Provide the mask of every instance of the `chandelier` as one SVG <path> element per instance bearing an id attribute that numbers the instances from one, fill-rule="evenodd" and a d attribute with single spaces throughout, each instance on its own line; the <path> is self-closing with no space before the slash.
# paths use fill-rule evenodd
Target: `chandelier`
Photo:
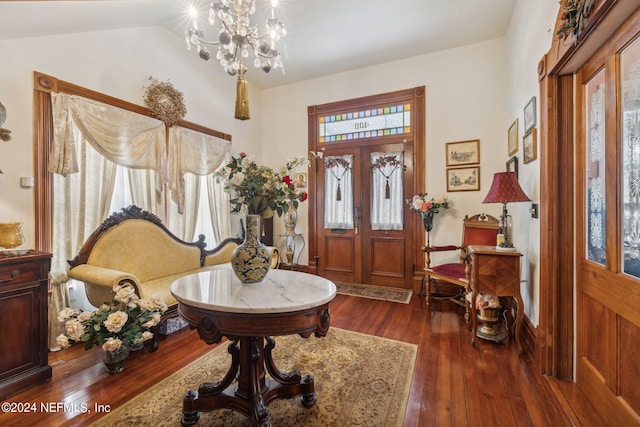
<path id="1" fill-rule="evenodd" d="M 278 0 L 271 0 L 271 11 L 270 16 L 266 21 L 265 33 L 260 34 L 256 25 L 250 23 L 250 17 L 255 13 L 255 0 L 220 0 L 211 4 L 208 17 L 208 23 L 214 30 L 215 38 L 207 39 L 204 32 L 198 26 L 198 11 L 193 5 L 190 10 L 191 22 L 186 34 L 186 39 L 188 50 L 194 45 L 200 57 L 207 62 L 211 57 L 208 46 L 217 47 L 216 58 L 227 73 L 233 76 L 238 75 L 235 118 L 242 120 L 249 119 L 248 87 L 244 75 L 247 70 L 245 63 L 253 55 L 253 65 L 266 73 L 278 68 L 284 71 L 280 54 L 277 48 L 277 42 L 287 34 L 282 22 L 277 19 L 277 8 Z"/>

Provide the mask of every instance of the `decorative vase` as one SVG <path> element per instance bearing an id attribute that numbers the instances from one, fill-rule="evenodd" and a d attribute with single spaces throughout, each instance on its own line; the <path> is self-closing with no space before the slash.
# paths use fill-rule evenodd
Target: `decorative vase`
<path id="1" fill-rule="evenodd" d="M 24 243 L 24 236 L 22 232 L 22 222 L 15 222 L 13 223 L 0 223 L 0 247 L 9 248 L 14 248 L 19 246 Z"/>
<path id="2" fill-rule="evenodd" d="M 288 202 L 288 209 L 285 213 L 284 218 L 284 222 L 286 233 L 285 231 L 286 235 L 295 235 L 295 228 L 297 224 L 297 210 L 294 206 L 292 202 Z"/>
<path id="3" fill-rule="evenodd" d="M 423 225 L 425 229 L 425 231 L 429 232 L 432 230 L 433 226 L 434 210 L 430 209 L 427 209 L 426 212 L 422 212 L 421 217 L 422 217 Z"/>
<path id="4" fill-rule="evenodd" d="M 483 309 L 478 309 L 477 318 L 481 324 L 478 328 L 476 334 L 478 337 L 496 342 L 501 342 L 505 340 L 506 336 L 503 332 L 498 329 L 497 325 L 500 321 L 499 312 L 500 307 L 492 308 L 494 307 L 488 307 Z"/>
<path id="5" fill-rule="evenodd" d="M 260 215 L 246 215 L 246 222 L 245 240 L 242 244 L 235 248 L 231 256 L 231 262 L 232 268 L 235 274 L 242 283 L 249 284 L 261 282 L 266 275 L 270 267 L 271 257 L 271 252 L 268 247 L 260 242 L 259 233 Z"/>
<path id="6" fill-rule="evenodd" d="M 121 346 L 118 350 L 114 351 L 103 351 L 102 356 L 102 360 L 106 368 L 110 374 L 114 374 L 122 372 L 124 370 L 126 361 L 130 353 L 130 349 L 129 344 L 125 341 L 123 341 Z"/>

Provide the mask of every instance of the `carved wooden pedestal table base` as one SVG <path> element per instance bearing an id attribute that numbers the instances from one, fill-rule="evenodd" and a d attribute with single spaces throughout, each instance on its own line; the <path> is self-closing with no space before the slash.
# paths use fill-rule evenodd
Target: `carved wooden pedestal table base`
<path id="1" fill-rule="evenodd" d="M 227 348 L 232 358 L 230 370 L 219 382 L 206 382 L 199 385 L 198 391 L 190 390 L 184 395 L 182 425 L 193 425 L 199 420 L 199 412 L 223 408 L 229 408 L 247 415 L 254 426 L 271 426 L 267 407 L 273 400 L 300 396 L 305 407 L 313 406 L 316 401 L 313 378 L 310 374 L 303 377 L 299 371 L 284 373 L 277 368 L 272 356 L 272 351 L 276 344 L 273 336 L 298 334 L 306 338 L 313 334 L 317 337 L 327 336 L 330 320 L 329 303 L 335 296 L 335 284 L 325 279 L 304 273 L 281 270 L 271 270 L 261 284 L 243 286 L 228 269 L 217 268 L 210 271 L 187 276 L 174 282 L 171 289 L 173 294 L 179 302 L 179 313 L 193 327 L 197 328 L 200 337 L 209 344 L 219 343 L 225 336 L 232 341 Z M 273 379 L 267 380 L 266 371 Z"/>

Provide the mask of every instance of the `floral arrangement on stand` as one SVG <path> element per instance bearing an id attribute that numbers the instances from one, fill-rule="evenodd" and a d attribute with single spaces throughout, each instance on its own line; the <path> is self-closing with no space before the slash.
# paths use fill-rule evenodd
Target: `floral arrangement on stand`
<path id="1" fill-rule="evenodd" d="M 152 338 L 154 334 L 149 330 L 160 322 L 161 316 L 168 308 L 161 297 L 155 295 L 148 299 L 142 299 L 137 296 L 132 285 L 126 285 L 115 285 L 112 290 L 113 298 L 111 302 L 106 302 L 95 311 L 82 311 L 72 308 L 65 308 L 59 312 L 58 320 L 64 323 L 64 333 L 57 337 L 57 344 L 64 349 L 68 348 L 72 342 L 85 342 L 85 349 L 89 350 L 95 346 L 101 347 L 107 359 L 103 359 L 108 368 L 107 360 L 115 358 L 115 354 L 126 353 L 125 359 L 131 346 L 139 345 Z M 121 371 L 124 367 L 123 362 L 121 368 L 115 372 Z"/>
<path id="2" fill-rule="evenodd" d="M 296 168 L 309 163 L 305 157 L 299 157 L 288 161 L 284 167 L 277 171 L 267 166 L 258 164 L 245 153 L 241 152 L 238 157 L 233 157 L 216 175 L 224 181 L 226 191 L 230 191 L 233 195 L 230 201 L 232 208 L 231 212 L 260 215 L 268 219 L 276 213 L 280 216 L 287 211 L 290 203 L 297 209 L 299 203 L 307 200 L 308 193 L 296 188 L 294 184 L 293 172 Z"/>
<path id="3" fill-rule="evenodd" d="M 420 193 L 415 195 L 414 195 L 412 199 L 408 199 L 405 201 L 409 204 L 410 208 L 420 215 L 422 219 L 424 227 L 427 232 L 431 231 L 433 227 L 433 215 L 439 213 L 440 209 L 447 210 L 450 206 L 449 202 L 446 196 L 439 197 L 437 198 L 429 197 L 427 193 Z"/>

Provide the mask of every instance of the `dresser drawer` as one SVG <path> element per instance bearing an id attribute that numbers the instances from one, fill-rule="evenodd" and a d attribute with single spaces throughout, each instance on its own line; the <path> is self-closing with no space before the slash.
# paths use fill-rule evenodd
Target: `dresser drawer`
<path id="1" fill-rule="evenodd" d="M 40 271 L 40 264 L 31 262 L 29 263 L 20 263 L 5 265 L 0 268 L 0 287 L 9 286 L 14 284 L 25 283 L 40 280 L 41 276 Z"/>

